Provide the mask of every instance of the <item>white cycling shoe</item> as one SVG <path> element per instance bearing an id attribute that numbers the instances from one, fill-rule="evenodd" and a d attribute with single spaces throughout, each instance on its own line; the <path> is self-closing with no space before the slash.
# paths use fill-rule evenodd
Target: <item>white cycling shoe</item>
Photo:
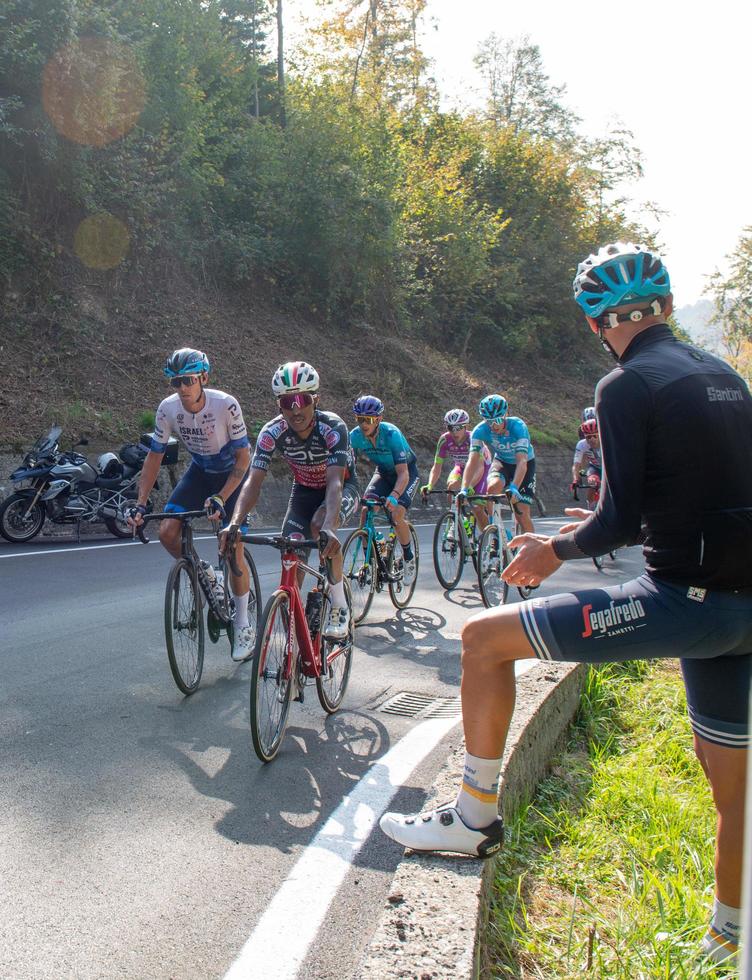
<path id="1" fill-rule="evenodd" d="M 411 585 L 416 575 L 416 563 L 415 558 L 408 560 L 403 560 L 403 583 L 407 586 Z"/>
<path id="2" fill-rule="evenodd" d="M 253 655 L 255 642 L 254 631 L 250 625 L 235 629 L 234 638 L 231 654 L 231 659 L 235 662 L 243 662 L 249 659 Z"/>
<path id="3" fill-rule="evenodd" d="M 349 621 L 349 612 L 347 607 L 341 607 L 333 606 L 329 613 L 328 620 L 323 631 L 323 636 L 328 639 L 341 640 L 345 639 L 348 635 Z"/>
<path id="4" fill-rule="evenodd" d="M 400 844 L 415 851 L 439 851 L 464 854 L 487 859 L 501 849 L 504 837 L 503 821 L 499 817 L 485 828 L 473 829 L 466 825 L 452 802 L 423 813 L 414 815 L 403 815 L 389 812 L 384 814 L 379 821 L 380 828 L 386 835 Z"/>

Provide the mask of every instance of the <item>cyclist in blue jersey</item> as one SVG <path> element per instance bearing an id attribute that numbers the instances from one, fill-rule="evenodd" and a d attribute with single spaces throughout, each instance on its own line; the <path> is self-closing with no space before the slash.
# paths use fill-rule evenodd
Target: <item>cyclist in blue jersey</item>
<path id="1" fill-rule="evenodd" d="M 393 521 L 397 538 L 403 550 L 405 584 L 411 583 L 416 571 L 416 563 L 412 548 L 410 531 L 406 521 L 406 513 L 412 503 L 419 485 L 419 475 L 416 457 L 399 428 L 383 420 L 384 403 L 373 395 L 363 395 L 356 399 L 352 407 L 358 424 L 350 433 L 351 446 L 356 457 L 364 456 L 376 465 L 376 471 L 364 493 L 364 498 L 386 498 L 386 507 Z M 361 522 L 366 518 L 364 513 L 361 516 Z"/>
<path id="2" fill-rule="evenodd" d="M 515 660 L 532 659 L 589 663 L 679 657 L 696 753 L 710 784 L 717 813 L 715 902 L 701 949 L 716 962 L 736 955 L 740 931 L 741 879 L 752 641 L 752 396 L 743 379 L 723 360 L 676 339 L 667 323 L 673 304 L 668 273 L 659 256 L 644 246 L 614 242 L 579 264 L 573 290 L 591 328 L 617 359 L 617 366 L 596 387 L 596 407 L 605 477 L 596 511 L 569 510 L 574 519 L 551 538 L 527 533 L 513 540 L 516 553 L 503 576 L 516 587 L 539 584 L 568 560 L 597 556 L 642 540 L 646 573 L 624 584 L 568 592 L 487 610 L 471 617 L 462 632 L 462 700 L 466 755 L 463 782 L 455 800 L 417 818 L 386 813 L 380 826 L 393 840 L 417 850 L 442 850 L 487 856 L 501 848 L 504 830 L 497 812 L 498 773 L 515 701 Z"/>
<path id="3" fill-rule="evenodd" d="M 534 527 L 530 512 L 535 492 L 535 453 L 526 424 L 521 418 L 509 416 L 507 399 L 498 394 L 491 394 L 482 399 L 478 407 L 482 420 L 472 431 L 470 455 L 462 478 L 462 488 L 466 493 L 482 470 L 482 455 L 484 446 L 490 450 L 494 458 L 488 478 L 488 492 L 494 494 L 508 491 L 512 498 L 512 504 L 520 524 L 525 531 L 534 532 Z"/>
<path id="4" fill-rule="evenodd" d="M 191 463 L 172 493 L 165 507 L 166 512 L 182 512 L 204 508 L 211 512 L 210 519 L 224 522 L 236 503 L 241 485 L 250 466 L 250 444 L 238 399 L 222 391 L 206 387 L 210 366 L 206 353 L 192 348 L 182 348 L 173 352 L 166 360 L 163 371 L 174 391 L 158 407 L 151 449 L 145 460 L 140 477 L 137 504 L 128 511 L 128 522 L 134 526 L 142 523 L 149 494 L 156 481 L 169 438 L 173 433 L 183 441 L 191 456 Z M 241 576 L 230 575 L 230 585 L 235 598 L 233 660 L 245 660 L 252 651 L 253 635 L 248 616 L 250 581 L 240 541 L 236 547 L 236 562 L 241 571 Z M 160 523 L 159 536 L 162 544 L 176 560 L 181 554 L 181 521 L 166 519 Z"/>

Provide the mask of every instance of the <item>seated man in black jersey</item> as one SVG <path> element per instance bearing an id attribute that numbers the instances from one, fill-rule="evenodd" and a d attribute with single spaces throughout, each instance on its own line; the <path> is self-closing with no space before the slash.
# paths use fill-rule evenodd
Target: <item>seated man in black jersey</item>
<path id="1" fill-rule="evenodd" d="M 752 398 L 744 381 L 721 359 L 677 340 L 665 322 L 673 307 L 668 274 L 660 258 L 645 247 L 616 242 L 580 263 L 574 283 L 575 298 L 592 328 L 619 363 L 596 387 L 596 405 L 605 477 L 596 511 L 567 510 L 576 519 L 552 537 L 524 533 L 510 543 L 519 550 L 503 575 L 514 586 L 537 586 L 566 560 L 593 557 L 643 539 L 646 573 L 626 584 L 550 596 L 487 610 L 471 617 L 462 632 L 462 696 L 466 757 L 462 786 L 455 801 L 415 818 L 385 813 L 380 824 L 386 834 L 411 849 L 451 851 L 488 857 L 502 846 L 503 828 L 497 813 L 498 776 L 515 698 L 514 661 L 529 658 L 588 663 L 663 657 L 680 659 L 696 753 L 711 785 L 718 816 L 716 844 L 716 900 L 702 949 L 716 962 L 735 955 L 740 931 L 741 875 L 752 633 Z M 703 472 L 712 473 L 712 481 L 696 479 Z"/>
<path id="2" fill-rule="evenodd" d="M 360 498 L 347 426 L 338 415 L 318 409 L 319 374 L 307 362 L 288 362 L 278 368 L 273 377 L 272 388 L 281 413 L 262 427 L 258 437 L 249 475 L 241 489 L 228 531 L 242 523 L 243 518 L 256 504 L 273 455 L 277 450 L 292 469 L 293 486 L 282 530 L 284 536 L 317 537 L 322 530 L 329 536 L 322 558 L 331 559 L 332 607 L 323 634 L 332 639 L 344 639 L 349 626 L 346 597 L 344 589 L 342 551 L 336 532 L 338 527 L 355 512 Z"/>

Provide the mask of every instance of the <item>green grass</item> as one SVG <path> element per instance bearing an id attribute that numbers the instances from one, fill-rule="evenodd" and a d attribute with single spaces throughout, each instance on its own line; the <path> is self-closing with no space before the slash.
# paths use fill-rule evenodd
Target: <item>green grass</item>
<path id="1" fill-rule="evenodd" d="M 552 447 L 567 446 L 574 445 L 577 440 L 577 425 L 561 426 L 544 430 L 530 425 L 528 427 L 530 436 L 534 446 Z"/>
<path id="2" fill-rule="evenodd" d="M 497 860 L 494 892 L 483 939 L 482 974 L 485 978 L 539 977 L 565 980 L 587 976 L 625 980 L 735 976 L 732 972 L 708 965 L 697 951 L 712 900 L 715 815 L 706 780 L 694 756 L 680 672 L 674 662 L 610 665 L 592 670 L 567 749 L 556 761 L 551 775 L 540 784 L 533 800 L 507 815 L 508 843 Z"/>

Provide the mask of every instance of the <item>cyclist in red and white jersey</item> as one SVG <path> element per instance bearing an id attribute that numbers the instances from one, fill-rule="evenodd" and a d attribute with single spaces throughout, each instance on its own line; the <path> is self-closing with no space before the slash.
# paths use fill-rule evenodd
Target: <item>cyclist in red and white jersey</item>
<path id="1" fill-rule="evenodd" d="M 346 636 L 349 626 L 346 597 L 344 589 L 342 552 L 336 531 L 356 510 L 360 497 L 347 427 L 339 415 L 318 409 L 319 373 L 307 362 L 297 361 L 281 365 L 272 378 L 272 388 L 281 413 L 264 425 L 259 434 L 249 476 L 241 489 L 229 530 L 239 527 L 245 514 L 256 505 L 273 456 L 278 452 L 293 471 L 293 486 L 282 529 L 283 536 L 318 537 L 321 531 L 327 534 L 328 542 L 320 557 L 331 560 L 331 594 L 333 602 L 324 632 L 327 637 L 340 640 Z"/>
<path id="2" fill-rule="evenodd" d="M 583 421 L 581 428 L 584 436 L 576 445 L 573 461 L 572 472 L 572 489 L 576 489 L 580 484 L 580 476 L 583 472 L 588 483 L 587 498 L 588 503 L 592 504 L 596 501 L 602 478 L 602 458 L 597 420 L 593 418 Z"/>

